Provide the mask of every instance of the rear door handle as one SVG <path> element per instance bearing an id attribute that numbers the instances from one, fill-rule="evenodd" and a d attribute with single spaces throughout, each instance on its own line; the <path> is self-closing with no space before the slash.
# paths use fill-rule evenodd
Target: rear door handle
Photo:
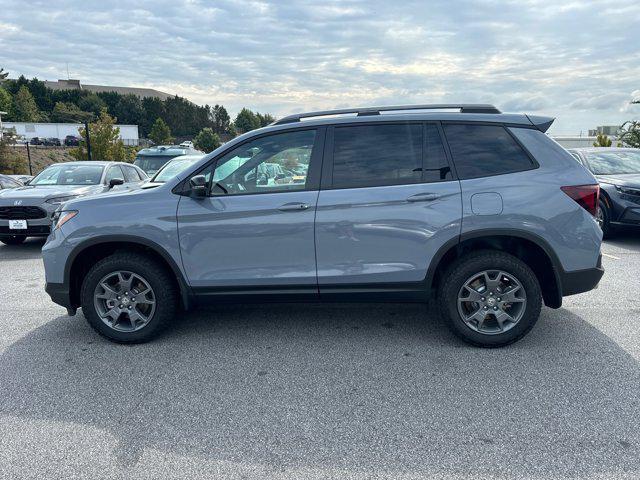
<path id="1" fill-rule="evenodd" d="M 303 211 L 308 209 L 309 205 L 305 203 L 302 203 L 294 202 L 292 203 L 288 203 L 283 205 L 278 208 L 278 210 L 283 211 Z"/>
<path id="2" fill-rule="evenodd" d="M 439 195 L 438 195 L 434 193 L 420 193 L 411 196 L 407 198 L 408 203 L 409 202 L 424 202 L 433 201 L 439 198 Z"/>

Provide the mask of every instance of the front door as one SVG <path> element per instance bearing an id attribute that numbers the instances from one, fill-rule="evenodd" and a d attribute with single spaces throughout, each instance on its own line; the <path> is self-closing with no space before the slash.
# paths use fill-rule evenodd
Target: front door
<path id="1" fill-rule="evenodd" d="M 321 296 L 347 291 L 367 293 L 374 291 L 391 293 L 405 288 L 420 292 L 432 257 L 447 242 L 458 237 L 461 226 L 461 191 L 459 181 L 454 178 L 437 123 L 405 122 L 336 127 L 328 131 L 322 190 L 319 197 L 316 224 L 318 282 Z"/>
<path id="2" fill-rule="evenodd" d="M 178 227 L 183 263 L 189 282 L 196 292 L 201 294 L 303 291 L 317 295 L 317 287 L 314 238 L 314 220 L 318 193 L 322 147 L 324 133 L 322 129 L 297 130 L 269 134 L 246 142 L 224 154 L 196 174 L 204 174 L 208 180 L 208 195 L 204 197 L 181 197 L 178 208 Z"/>

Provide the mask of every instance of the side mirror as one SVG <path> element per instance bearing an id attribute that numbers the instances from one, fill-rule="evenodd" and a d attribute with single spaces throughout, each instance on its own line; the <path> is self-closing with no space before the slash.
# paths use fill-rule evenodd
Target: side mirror
<path id="1" fill-rule="evenodd" d="M 123 185 L 124 183 L 124 179 L 120 178 L 114 178 L 109 181 L 109 188 L 112 188 L 119 185 Z"/>
<path id="2" fill-rule="evenodd" d="M 202 197 L 206 196 L 207 192 L 207 181 L 205 175 L 197 175 L 192 177 L 189 182 L 191 191 L 191 195 L 197 197 Z"/>

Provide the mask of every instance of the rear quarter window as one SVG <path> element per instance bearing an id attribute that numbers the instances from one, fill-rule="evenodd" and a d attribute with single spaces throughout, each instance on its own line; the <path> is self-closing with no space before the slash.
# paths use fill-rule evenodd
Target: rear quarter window
<path id="1" fill-rule="evenodd" d="M 536 165 L 518 143 L 502 125 L 444 124 L 445 133 L 459 178 L 464 179 L 484 177 L 524 171 L 536 168 Z"/>

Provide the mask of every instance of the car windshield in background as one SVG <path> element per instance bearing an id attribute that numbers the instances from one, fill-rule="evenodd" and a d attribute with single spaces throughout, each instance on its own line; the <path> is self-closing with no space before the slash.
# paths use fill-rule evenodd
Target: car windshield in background
<path id="1" fill-rule="evenodd" d="M 190 166 L 196 161 L 200 159 L 201 157 L 193 159 L 173 159 L 168 163 L 153 177 L 151 181 L 157 183 L 164 183 L 174 177 L 181 172 Z"/>
<path id="2" fill-rule="evenodd" d="M 591 152 L 586 154 L 586 158 L 590 169 L 593 174 L 598 175 L 629 174 L 633 174 L 640 173 L 640 152 L 628 151 L 622 151 L 618 152 Z"/>
<path id="3" fill-rule="evenodd" d="M 152 175 L 159 171 L 172 157 L 166 156 L 141 156 L 135 159 L 134 164 L 140 168 L 144 171 L 149 175 Z"/>
<path id="4" fill-rule="evenodd" d="M 95 185 L 99 184 L 102 176 L 104 166 L 92 165 L 69 165 L 59 164 L 47 168 L 28 183 L 32 186 L 53 185 Z"/>

